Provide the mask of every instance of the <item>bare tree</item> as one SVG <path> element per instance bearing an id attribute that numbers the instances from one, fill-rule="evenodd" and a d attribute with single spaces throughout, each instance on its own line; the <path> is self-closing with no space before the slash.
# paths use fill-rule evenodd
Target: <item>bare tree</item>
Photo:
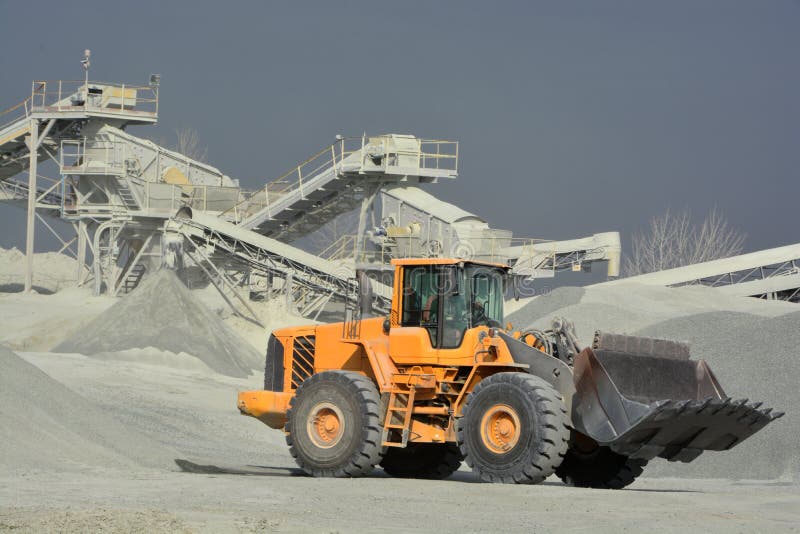
<path id="1" fill-rule="evenodd" d="M 676 214 L 668 210 L 665 214 L 651 219 L 648 230 L 633 235 L 631 253 L 625 257 L 623 265 L 624 276 L 632 276 L 733 256 L 742 253 L 745 235 L 730 227 L 723 215 L 715 207 L 699 226 L 694 225 L 687 210 Z"/>
<path id="2" fill-rule="evenodd" d="M 197 131 L 191 128 L 182 128 L 175 131 L 177 140 L 175 148 L 176 151 L 190 158 L 200 162 L 207 163 L 208 147 L 201 145 Z"/>

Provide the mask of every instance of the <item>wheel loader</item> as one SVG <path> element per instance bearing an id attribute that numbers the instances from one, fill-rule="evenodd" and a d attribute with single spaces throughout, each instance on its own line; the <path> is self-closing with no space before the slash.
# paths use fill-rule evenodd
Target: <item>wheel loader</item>
<path id="1" fill-rule="evenodd" d="M 366 475 L 378 465 L 391 476 L 439 479 L 449 476 L 464 462 L 485 482 L 538 483 L 554 473 L 571 486 L 619 489 L 633 482 L 653 457 L 689 463 L 703 452 L 728 450 L 782 415 L 745 400 L 731 401 L 704 360 L 691 360 L 686 343 L 597 332 L 590 347 L 581 347 L 570 322 L 557 318 L 548 331 L 514 331 L 502 325 L 508 267 L 460 259 L 394 259 L 393 298 L 389 317 L 363 318 L 356 306 L 342 323 L 304 326 L 275 330 L 269 337 L 266 358 L 264 390 L 238 393 L 238 410 L 284 432 L 291 454 L 306 473 L 321 477 L 354 477 Z"/>

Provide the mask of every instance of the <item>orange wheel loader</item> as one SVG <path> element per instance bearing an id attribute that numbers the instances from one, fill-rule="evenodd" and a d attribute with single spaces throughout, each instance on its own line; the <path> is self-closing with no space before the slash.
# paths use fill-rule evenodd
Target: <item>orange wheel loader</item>
<path id="1" fill-rule="evenodd" d="M 485 482 L 538 483 L 554 473 L 571 486 L 620 489 L 633 481 L 653 457 L 689 463 L 706 450 L 722 451 L 732 448 L 782 414 L 727 397 L 705 361 L 690 359 L 688 345 L 670 341 L 597 332 L 591 347 L 580 348 L 570 322 L 557 318 L 550 330 L 515 332 L 502 326 L 508 267 L 458 259 L 394 259 L 393 299 L 389 318 L 363 318 L 354 312 L 342 323 L 285 328 L 274 331 L 268 340 L 264 390 L 238 393 L 238 410 L 284 432 L 291 454 L 303 470 L 312 476 L 351 477 L 367 475 L 376 465 L 392 476 L 440 479 L 452 474 L 464 461 Z"/>

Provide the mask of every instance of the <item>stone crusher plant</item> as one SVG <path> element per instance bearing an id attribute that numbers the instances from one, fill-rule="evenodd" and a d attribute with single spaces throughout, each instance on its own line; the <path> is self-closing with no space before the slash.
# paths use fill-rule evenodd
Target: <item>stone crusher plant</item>
<path id="1" fill-rule="evenodd" d="M 633 482 L 653 457 L 689 463 L 706 451 L 727 451 L 784 414 L 751 402 L 728 398 L 706 362 L 691 359 L 686 343 L 597 332 L 591 347 L 580 347 L 570 322 L 557 318 L 549 331 L 514 331 L 502 325 L 508 269 L 500 265 L 449 259 L 394 259 L 393 296 L 389 318 L 360 318 L 370 302 L 367 278 L 353 288 L 359 295 L 343 323 L 286 328 L 274 331 L 268 341 L 264 390 L 239 393 L 238 410 L 284 432 L 290 451 L 302 469 L 313 476 L 351 477 L 367 475 L 376 465 L 397 477 L 443 478 L 456 471 L 463 460 L 486 482 L 538 483 L 554 473 L 570 485 L 599 488 L 621 488 Z"/>

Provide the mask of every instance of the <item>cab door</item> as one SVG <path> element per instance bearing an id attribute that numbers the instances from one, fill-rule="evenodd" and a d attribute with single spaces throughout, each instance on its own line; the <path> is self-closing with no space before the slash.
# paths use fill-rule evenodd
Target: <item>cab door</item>
<path id="1" fill-rule="evenodd" d="M 439 338 L 438 314 L 434 310 L 438 310 L 438 302 L 441 274 L 441 268 L 437 265 L 414 265 L 405 267 L 401 270 L 399 327 L 391 327 L 389 334 L 389 348 L 392 358 L 399 364 L 436 364 L 436 349 Z"/>

